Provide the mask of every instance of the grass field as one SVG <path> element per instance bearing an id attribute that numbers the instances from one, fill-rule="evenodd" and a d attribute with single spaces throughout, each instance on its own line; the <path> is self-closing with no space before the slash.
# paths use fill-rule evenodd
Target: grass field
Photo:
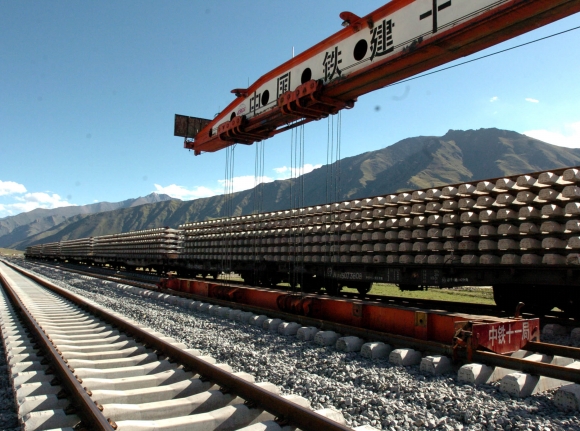
<path id="1" fill-rule="evenodd" d="M 373 295 L 380 295 L 416 299 L 424 299 L 470 303 L 490 305 L 495 305 L 493 298 L 493 292 L 491 287 L 466 287 L 446 289 L 430 288 L 424 290 L 412 291 L 401 291 L 396 285 L 381 283 L 374 283 L 369 293 Z M 344 288 L 343 291 L 348 292 L 357 293 L 356 289 Z M 290 286 L 286 283 L 282 283 L 278 286 Z"/>
<path id="2" fill-rule="evenodd" d="M 396 285 L 381 283 L 374 283 L 369 293 L 375 295 L 380 295 L 407 298 L 425 299 L 471 303 L 480 304 L 495 305 L 492 289 L 483 287 L 467 287 L 447 289 L 431 288 L 415 291 L 401 291 Z M 232 280 L 233 281 L 243 281 L 238 274 L 229 274 L 226 276 L 221 274 L 219 278 L 222 281 Z M 22 251 L 6 249 L 0 248 L 0 254 L 9 255 L 16 254 L 23 255 Z M 342 291 L 357 293 L 355 289 L 346 288 Z M 282 286 L 288 286 L 287 282 L 279 285 Z"/>
<path id="3" fill-rule="evenodd" d="M 434 300 L 463 302 L 470 303 L 494 305 L 493 297 L 493 293 L 491 288 L 472 287 L 448 289 L 428 288 L 430 289 L 415 291 L 400 291 L 396 285 L 379 283 L 374 283 L 372 288 L 369 293 L 375 295 L 380 295 L 409 298 L 429 299 Z M 356 290 L 347 288 L 343 291 L 352 292 L 356 292 Z"/>
<path id="4" fill-rule="evenodd" d="M 15 250 L 10 249 L 0 248 L 0 255 L 6 255 L 10 256 L 14 254 L 21 256 L 25 253 L 23 251 Z"/>

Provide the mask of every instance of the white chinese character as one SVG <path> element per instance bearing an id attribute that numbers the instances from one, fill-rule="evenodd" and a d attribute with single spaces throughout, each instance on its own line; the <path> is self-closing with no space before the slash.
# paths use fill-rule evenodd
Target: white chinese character
<path id="1" fill-rule="evenodd" d="M 529 338 L 529 322 L 525 321 L 523 323 L 523 327 L 522 340 L 528 340 Z"/>
<path id="2" fill-rule="evenodd" d="M 512 344 L 511 343 L 511 335 L 515 333 L 515 331 L 511 329 L 511 324 L 508 324 L 508 331 L 505 333 L 507 334 L 509 338 L 508 339 L 508 343 Z"/>
<path id="3" fill-rule="evenodd" d="M 504 325 L 500 325 L 498 328 L 498 344 L 505 344 L 505 336 L 506 330 Z"/>
<path id="4" fill-rule="evenodd" d="M 492 345 L 493 346 L 495 342 L 498 338 L 498 332 L 496 327 L 494 326 L 493 326 L 489 329 L 489 333 L 488 335 Z"/>

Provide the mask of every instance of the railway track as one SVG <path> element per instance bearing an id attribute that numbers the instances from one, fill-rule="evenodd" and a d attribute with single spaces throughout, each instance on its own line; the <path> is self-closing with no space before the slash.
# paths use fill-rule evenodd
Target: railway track
<path id="1" fill-rule="evenodd" d="M 451 356 L 457 356 L 459 352 L 454 352 L 452 346 L 430 341 L 413 339 L 395 334 L 386 334 L 375 331 L 358 328 L 331 321 L 323 321 L 295 315 L 252 306 L 239 308 L 241 310 L 248 310 L 264 317 L 263 312 L 281 321 L 294 319 L 304 326 L 314 325 L 337 332 L 351 334 L 366 339 L 372 339 L 376 341 L 382 341 L 404 347 L 415 348 L 422 351 Z M 467 361 L 476 360 L 494 366 L 501 366 L 512 369 L 530 372 L 537 375 L 543 375 L 580 383 L 580 373 L 573 369 L 561 369 L 557 367 L 545 366 L 541 363 L 532 364 L 496 354 L 481 351 L 475 353 Z M 529 346 L 534 349 L 533 353 L 546 354 L 552 356 L 566 356 L 570 358 L 580 360 L 580 349 L 564 346 L 545 343 L 531 342 Z M 212 306 L 229 310 L 238 305 L 227 301 L 205 297 L 201 299 L 208 302 L 208 310 Z M 179 292 L 171 292 L 161 295 L 166 299 L 173 296 L 175 300 L 169 298 L 169 303 L 179 303 L 178 297 L 187 298 L 192 296 L 195 300 L 197 296 Z M 151 290 L 152 285 L 138 282 L 134 286 Z M 99 276 L 100 279 L 116 281 L 113 278 Z M 196 301 L 198 306 L 204 302 Z M 443 301 L 432 301 L 437 303 Z"/>
<path id="2" fill-rule="evenodd" d="M 436 407 L 439 401 L 433 400 L 436 394 L 447 393 L 444 398 L 450 398 L 456 405 L 449 416 L 448 423 L 454 423 L 456 419 L 460 424 L 483 423 L 501 424 L 500 428 L 509 423 L 483 412 L 477 420 L 464 408 L 469 405 L 469 410 L 498 409 L 509 410 L 517 407 L 520 416 L 521 405 L 513 400 L 508 402 L 511 407 L 501 406 L 506 395 L 504 381 L 496 379 L 508 369 L 520 371 L 515 376 L 526 376 L 528 383 L 521 386 L 511 396 L 526 397 L 524 409 L 532 409 L 531 417 L 542 412 L 533 421 L 544 424 L 535 429 L 580 429 L 580 418 L 572 411 L 562 411 L 562 399 L 575 409 L 574 399 L 570 399 L 570 392 L 560 390 L 554 392 L 563 382 L 555 385 L 552 390 L 546 393 L 546 382 L 553 382 L 557 378 L 572 381 L 580 381 L 580 372 L 570 367 L 574 359 L 569 359 L 556 365 L 553 360 L 558 355 L 580 358 L 579 349 L 571 349 L 561 346 L 552 346 L 541 343 L 532 346 L 536 352 L 523 352 L 515 358 L 483 353 L 475 356 L 473 360 L 488 364 L 486 370 L 499 370 L 499 375 L 494 371 L 489 380 L 482 390 L 486 395 L 482 398 L 475 396 L 472 389 L 464 384 L 465 373 L 453 366 L 445 371 L 441 368 L 437 369 L 437 356 L 427 356 L 434 353 L 451 354 L 450 348 L 444 348 L 438 353 L 436 345 L 427 343 L 422 347 L 424 356 L 420 363 L 410 367 L 411 381 L 405 382 L 405 373 L 396 372 L 381 360 L 373 360 L 371 366 L 365 364 L 358 373 L 353 373 L 353 364 L 359 363 L 356 352 L 332 353 L 334 346 L 323 347 L 330 353 L 321 356 L 318 346 L 306 348 L 304 345 L 297 347 L 295 342 L 285 339 L 285 346 L 276 347 L 264 345 L 264 335 L 259 335 L 257 344 L 248 343 L 248 331 L 259 331 L 264 326 L 267 337 L 273 337 L 271 325 L 281 325 L 281 320 L 272 315 L 268 318 L 239 310 L 231 309 L 225 304 L 218 305 L 188 300 L 163 293 L 150 292 L 126 285 L 91 279 L 86 276 L 76 276 L 61 272 L 56 268 L 45 273 L 61 281 L 64 287 L 66 281 L 72 286 L 76 285 L 75 278 L 87 286 L 80 289 L 70 288 L 78 293 L 99 299 L 102 304 L 129 315 L 135 312 L 133 306 L 126 308 L 123 304 L 136 298 L 137 304 L 145 300 L 145 306 L 152 314 L 137 312 L 142 324 L 174 329 L 170 335 L 188 332 L 198 333 L 196 328 L 202 327 L 206 328 L 207 322 L 199 324 L 199 319 L 206 314 L 210 320 L 225 316 L 235 320 L 217 331 L 218 344 L 214 339 L 206 340 L 204 349 L 211 350 L 212 356 L 226 358 L 226 363 L 231 360 L 232 351 L 239 352 L 239 347 L 224 341 L 224 348 L 219 347 L 221 337 L 230 336 L 232 329 L 240 333 L 238 342 L 249 345 L 246 354 L 239 357 L 246 370 L 261 376 L 278 375 L 277 383 L 309 398 L 313 404 L 322 407 L 317 401 L 324 400 L 326 407 L 329 402 L 342 411 L 349 424 L 353 426 L 370 423 L 378 428 L 388 429 L 398 422 L 405 429 L 425 429 L 408 422 L 408 417 L 418 417 L 415 411 L 427 406 Z M 262 362 L 261 355 L 279 348 L 284 354 L 287 350 L 294 351 L 292 365 L 278 363 L 273 368 L 271 360 Z M 333 383 L 317 382 L 324 389 L 318 391 L 307 383 L 301 382 L 299 377 L 302 372 L 319 369 L 315 380 L 324 379 L 330 374 Z M 386 399 L 392 397 L 400 398 L 413 403 L 408 406 L 399 403 L 397 408 L 403 411 L 409 409 L 413 410 L 397 417 L 390 413 L 382 423 L 378 416 L 383 418 L 391 410 Z M 386 343 L 390 342 L 395 347 L 405 347 L 405 338 L 384 336 L 382 340 Z M 422 413 L 425 425 L 434 429 L 441 419 L 430 417 L 430 412 Z M 328 332 L 333 330 L 347 332 L 348 328 L 323 323 L 322 330 Z M 185 316 L 191 316 L 195 316 L 192 324 L 173 326 Z M 167 308 L 168 322 L 159 321 L 158 311 Z M 367 339 L 381 342 L 381 334 L 366 333 Z M 433 372 L 433 381 L 430 385 L 442 385 L 435 388 L 425 384 L 425 380 Z M 260 329 L 252 328 L 257 323 L 243 318 L 249 315 L 254 316 Z M 529 382 L 536 380 L 537 390 L 529 391 Z M 466 397 L 473 398 L 477 399 L 476 404 L 466 403 Z M 310 322 L 298 320 L 303 326 L 321 323 Z M 424 371 L 424 362 L 431 363 L 431 370 Z M 490 393 L 495 394 L 496 400 L 488 398 Z M 372 388 L 378 390 L 375 394 L 365 388 Z M 344 397 L 344 393 L 353 393 L 353 397 Z M 471 380 L 472 383 L 482 383 L 480 374 L 479 381 Z M 279 373 L 286 373 L 286 377 L 281 378 Z M 510 374 L 507 379 L 511 378 L 513 383 L 514 375 Z M 511 422 L 514 426 L 518 423 L 518 419 Z M 410 347 L 420 348 L 419 343 Z M 294 361 L 296 357 L 302 358 L 298 362 Z M 396 392 L 392 393 L 392 387 L 396 387 Z M 313 348 L 315 352 L 305 353 Z M 463 411 L 460 415 L 452 412 Z M 280 340 L 275 340 L 269 339 L 279 344 Z M 248 327 L 241 322 L 248 322 Z M 474 370 L 467 367 L 470 373 Z M 386 384 L 380 381 L 393 382 Z M 386 372 L 389 377 L 383 377 Z M 366 354 L 361 351 L 360 356 Z M 376 415 L 372 421 L 372 414 Z"/>
<path id="3" fill-rule="evenodd" d="M 130 430 L 241 429 L 261 422 L 263 427 L 290 425 L 306 430 L 346 431 L 343 418 L 338 412 L 327 409 L 313 412 L 304 398 L 293 395 L 279 395 L 279 389 L 269 382 L 254 383 L 254 377 L 246 373 L 232 373 L 230 365 L 218 364 L 212 357 L 206 357 L 176 341 L 49 283 L 27 277 L 0 262 L 3 290 L 0 299 L 3 341 L 6 349 L 20 422 L 24 430 L 72 429 L 103 430 Z"/>
<path id="4" fill-rule="evenodd" d="M 455 301 L 448 301 L 369 294 L 363 295 L 352 292 L 340 292 L 336 297 L 352 300 L 359 300 L 372 301 L 384 304 L 440 310 L 444 310 L 450 312 L 486 315 L 500 317 L 512 316 L 516 310 L 503 309 L 495 305 L 478 304 Z M 34 262 L 34 264 L 55 267 L 71 272 L 117 282 L 122 281 L 135 286 L 146 288 L 156 288 L 162 277 L 148 274 L 141 274 L 134 272 L 123 272 L 101 268 L 87 267 L 71 264 L 60 264 Z M 543 325 L 548 324 L 557 324 L 571 329 L 578 326 L 577 319 L 561 311 L 553 310 L 548 313 L 540 316 Z M 217 280 L 231 284 L 245 285 L 243 282 L 232 280 Z M 529 317 L 536 316 L 532 313 L 527 313 L 524 306 L 522 311 L 523 315 Z M 282 288 L 285 292 L 289 288 Z M 171 294 L 180 294 L 175 291 Z M 202 277 L 196 280 L 204 280 Z M 274 285 L 274 289 L 279 288 Z"/>
<path id="5" fill-rule="evenodd" d="M 503 403 L 503 382 L 489 380 L 484 399 L 462 382 L 460 369 L 457 379 L 449 375 L 458 369 L 453 367 L 442 374 L 446 376 L 442 381 L 438 370 L 430 382 L 429 371 L 423 371 L 423 360 L 432 360 L 433 356 L 424 357 L 418 370 L 418 364 L 411 368 L 412 373 L 400 372 L 378 359 L 365 364 L 359 371 L 353 373 L 353 365 L 360 363 L 355 352 L 332 353 L 334 347 L 325 347 L 329 353 L 321 356 L 318 346 L 299 346 L 288 338 L 267 336 L 268 341 L 276 344 L 269 346 L 263 342 L 266 335 L 259 335 L 260 329 L 250 329 L 258 332 L 257 342 L 249 342 L 247 330 L 259 323 L 259 328 L 266 328 L 265 334 L 272 334 L 272 326 L 281 325 L 279 318 L 253 315 L 254 319 L 242 319 L 253 313 L 243 313 L 238 310 L 230 309 L 224 304 L 220 306 L 188 300 L 165 294 L 151 292 L 121 284 L 93 281 L 84 276 L 75 278 L 85 286 L 80 289 L 68 288 L 97 300 L 102 304 L 128 315 L 136 315 L 133 306 L 125 307 L 125 303 L 144 303 L 148 313 L 136 312 L 142 324 L 164 328 L 163 332 L 170 330 L 169 335 L 197 333 L 199 327 L 207 328 L 208 323 L 200 323 L 198 319 L 222 322 L 218 317 L 225 316 L 224 322 L 217 331 L 226 338 L 232 336 L 232 331 L 241 333 L 238 343 L 249 344 L 246 353 L 241 355 L 239 345 L 224 340 L 224 348 L 219 348 L 221 342 L 205 341 L 205 349 L 212 350 L 212 356 L 231 358 L 234 351 L 236 360 L 254 374 L 264 376 L 278 376 L 276 382 L 311 399 L 313 405 L 321 401 L 332 404 L 343 412 L 349 423 L 354 426 L 366 423 L 387 429 L 397 423 L 404 429 L 422 429 L 414 423 L 409 423 L 409 418 L 419 417 L 416 422 L 432 426 L 448 416 L 449 424 L 487 423 L 504 426 L 508 423 L 490 416 L 488 412 L 473 416 L 471 411 L 500 409 L 504 418 L 511 409 L 530 409 L 534 412 L 542 411 L 542 416 L 530 416 L 535 422 L 551 429 L 580 429 L 580 419 L 573 413 L 563 413 L 554 407 L 554 391 L 544 396 L 541 392 L 525 400 L 524 407 L 513 400 L 508 408 Z M 506 357 L 490 354 L 483 354 L 474 358 L 490 365 L 497 364 L 496 371 L 505 367 L 533 374 L 528 379 L 544 374 L 578 382 L 578 371 L 549 363 L 555 354 L 559 354 L 580 357 L 577 349 L 561 348 L 557 352 L 553 346 L 538 343 L 535 356 L 527 351 L 527 359 Z M 420 409 L 436 407 L 441 393 L 452 400 L 447 402 L 457 405 L 438 418 Z M 279 351 L 276 356 L 293 351 L 291 365 L 270 359 L 263 361 L 258 358 L 267 356 L 273 350 Z M 52 269 L 52 276 L 73 286 L 74 276 Z M 315 369 L 316 388 L 310 380 L 301 380 L 303 372 L 307 370 L 310 376 Z M 398 400 L 397 408 L 403 415 L 393 414 L 389 399 Z M 385 337 L 384 342 L 392 342 L 394 347 L 401 347 L 400 339 Z M 379 340 L 379 334 L 367 333 L 368 340 Z M 432 353 L 435 346 L 427 343 L 422 349 Z M 324 323 L 322 332 L 329 332 L 334 328 Z M 158 312 L 167 308 L 165 320 Z M 242 322 L 249 322 L 248 329 L 244 329 Z M 497 392 L 495 401 L 488 396 Z M 333 377 L 331 383 L 325 380 L 329 376 Z M 333 329 L 347 331 L 345 327 Z M 540 363 L 533 362 L 541 356 Z M 294 360 L 297 356 L 302 359 L 298 362 Z M 453 386 L 455 380 L 461 386 Z M 468 398 L 475 401 L 465 403 Z M 231 323 L 226 323 L 229 315 Z M 456 399 L 457 394 L 465 394 Z M 464 409 L 469 404 L 469 412 Z M 516 425 L 517 419 L 511 422 Z M 300 322 L 305 325 L 310 322 Z"/>

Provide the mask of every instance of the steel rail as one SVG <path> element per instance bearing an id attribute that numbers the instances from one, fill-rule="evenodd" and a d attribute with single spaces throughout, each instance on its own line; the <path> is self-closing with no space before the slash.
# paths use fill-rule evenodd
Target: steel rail
<path id="1" fill-rule="evenodd" d="M 236 304 L 225 300 L 210 298 L 182 292 L 172 291 L 175 296 L 183 297 L 254 312 L 258 314 L 265 314 L 287 320 L 292 320 L 307 326 L 316 326 L 325 330 L 332 330 L 347 335 L 353 335 L 367 340 L 380 341 L 400 347 L 412 348 L 427 353 L 451 356 L 464 363 L 468 363 L 468 352 L 464 350 L 453 350 L 450 339 L 450 344 L 446 344 L 421 340 L 404 336 L 348 326 L 342 324 L 268 309 L 264 309 L 260 307 Z M 530 361 L 479 350 L 472 352 L 471 362 L 480 362 L 487 365 L 501 367 L 536 375 L 540 375 L 570 382 L 580 383 L 580 370 L 566 367 Z M 526 346 L 532 351 L 554 355 L 573 357 L 580 356 L 580 349 L 544 343 L 529 342 Z M 16 267 L 15 270 L 27 272 Z"/>
<path id="2" fill-rule="evenodd" d="M 332 330 L 347 335 L 357 336 L 364 339 L 370 339 L 426 352 L 443 355 L 452 355 L 453 351 L 450 345 L 429 341 L 421 341 L 414 338 L 355 327 L 320 319 L 279 311 L 264 308 L 245 304 L 242 305 L 222 299 L 207 297 L 189 293 L 170 290 L 172 291 L 162 291 L 172 295 L 228 307 L 245 311 L 249 311 L 259 315 L 268 315 L 289 321 L 295 321 L 305 326 L 315 326 L 324 330 Z M 127 282 L 127 284 L 152 290 L 151 287 L 138 282 Z M 107 279 L 107 275 L 95 275 L 95 278 L 103 279 Z M 92 276 L 92 273 L 74 270 L 73 271 Z M 18 266 L 13 268 L 18 270 Z"/>
<path id="3" fill-rule="evenodd" d="M 50 268 L 55 268 L 60 270 L 101 279 L 111 281 L 117 282 L 117 283 L 121 282 L 138 287 L 147 289 L 156 288 L 158 284 L 153 281 L 147 281 L 143 279 L 131 278 L 130 275 L 108 274 L 104 272 L 92 272 L 85 268 L 85 270 L 74 268 L 66 265 L 74 265 L 81 266 L 77 264 L 68 264 L 58 263 L 54 264 L 46 262 L 42 262 L 34 261 L 35 264 Z"/>
<path id="4" fill-rule="evenodd" d="M 428 307 L 431 309 L 443 310 L 451 312 L 457 312 L 466 313 L 472 310 L 481 312 L 482 308 L 492 311 L 496 311 L 500 308 L 494 305 L 469 303 L 457 301 L 448 301 L 428 299 L 412 298 L 382 295 L 363 295 L 353 292 L 341 292 L 337 295 L 332 296 L 338 298 L 353 299 L 383 303 L 392 303 L 396 305 L 407 306 L 419 306 L 423 308 Z M 126 274 L 120 275 L 95 272 L 62 266 L 58 269 L 93 277 L 113 281 L 117 281 L 111 279 L 118 278 L 123 279 L 126 283 L 138 287 L 149 288 L 155 283 L 137 279 L 140 275 L 135 273 L 136 279 L 131 279 L 131 274 Z M 234 284 L 243 287 L 248 285 L 238 281 L 213 280 L 212 283 L 220 284 L 221 283 Z M 265 288 L 286 291 L 286 289 L 279 287 L 274 286 Z M 508 312 L 497 313 L 498 316 L 508 316 Z M 210 281 L 199 277 L 193 279 L 206 282 Z M 44 266 L 52 267 L 53 265 L 46 263 L 37 263 Z M 250 286 L 255 287 L 263 288 L 263 286 Z M 470 309 L 466 311 L 464 307 Z M 294 293 L 300 293 L 298 290 Z"/>
<path id="5" fill-rule="evenodd" d="M 12 268 L 27 277 L 76 304 L 85 310 L 99 317 L 154 348 L 159 352 L 189 368 L 205 378 L 219 385 L 225 390 L 232 392 L 244 399 L 252 406 L 259 406 L 277 417 L 280 421 L 297 426 L 304 430 L 327 431 L 352 431 L 352 429 L 320 415 L 311 410 L 289 401 L 258 386 L 250 383 L 211 364 L 181 349 L 105 310 L 105 309 L 86 302 L 82 298 L 39 277 L 23 269 L 8 263 L 4 262 Z"/>
<path id="6" fill-rule="evenodd" d="M 474 362 L 478 362 L 492 364 L 496 366 L 534 375 L 543 376 L 569 382 L 580 383 L 580 370 L 546 363 L 529 361 L 528 360 L 499 355 L 494 353 L 483 351 L 475 351 L 472 358 Z"/>
<path id="7" fill-rule="evenodd" d="M 338 296 L 349 300 L 353 299 L 397 306 L 427 308 L 435 310 L 444 310 L 450 312 L 463 313 L 486 314 L 498 317 L 507 317 L 513 314 L 505 311 L 498 312 L 499 307 L 492 305 L 469 303 L 454 301 L 446 301 L 400 297 L 373 295 L 362 296 L 353 292 L 343 292 Z M 118 282 L 115 277 L 123 278 L 123 283 L 141 288 L 152 289 L 155 285 L 142 280 L 131 278 L 131 274 L 127 274 L 120 277 L 116 274 L 107 274 L 63 266 L 57 266 L 62 270 L 106 280 Z M 224 300 L 198 296 L 184 292 L 169 290 L 167 292 L 173 295 L 193 299 L 214 303 L 231 307 L 250 310 L 247 305 L 243 307 Z M 577 327 L 577 320 L 572 321 L 561 312 L 550 311 L 551 315 L 539 316 L 542 323 L 555 323 L 569 327 Z M 267 310 L 256 308 L 255 312 L 262 314 L 273 314 L 272 310 Z M 300 322 L 298 315 L 282 314 L 278 317 L 286 316 Z M 34 262 L 39 265 L 49 267 L 56 266 L 45 262 Z M 227 281 L 228 284 L 239 284 L 242 288 L 247 285 L 237 281 Z M 195 280 L 208 282 L 208 280 L 195 276 Z M 223 280 L 215 280 L 211 283 L 227 283 Z M 423 350 L 423 348 L 413 347 L 417 350 Z M 386 341 L 377 337 L 377 341 Z M 412 347 L 410 344 L 403 344 L 407 347 Z M 523 314 L 528 315 L 524 309 Z M 437 308 L 442 307 L 448 306 L 448 308 Z"/>
<path id="8" fill-rule="evenodd" d="M 470 303 L 464 302 L 414 298 L 383 295 L 360 295 L 360 293 L 344 291 L 333 297 L 348 299 L 354 299 L 364 301 L 376 302 L 381 304 L 426 308 L 451 312 L 464 313 L 486 314 L 498 317 L 508 317 L 513 315 L 514 311 L 500 309 L 497 305 Z M 60 269 L 70 272 L 91 276 L 97 278 L 118 282 L 115 278 L 123 279 L 124 283 L 138 287 L 150 289 L 153 282 L 140 279 L 141 274 L 136 273 L 120 274 L 106 274 L 106 272 L 94 272 L 70 267 L 76 264 L 55 264 L 34 261 L 39 265 L 50 267 L 56 266 Z M 576 320 L 572 321 L 571 317 L 560 311 L 550 311 L 547 315 L 539 316 L 543 323 L 556 323 L 570 327 L 576 327 Z M 238 284 L 242 287 L 247 286 L 244 282 L 228 280 L 228 284 Z M 201 277 L 195 277 L 191 279 L 207 282 L 209 281 Z M 226 283 L 226 280 L 213 280 L 212 283 Z M 274 286 L 266 288 L 272 289 L 285 290 L 282 288 Z M 532 313 L 527 313 L 524 306 L 523 315 L 535 315 Z M 171 291 L 174 295 L 180 295 L 180 291 Z M 131 278 L 131 274 L 135 274 L 135 278 Z M 253 288 L 262 286 L 249 286 Z"/>
<path id="9" fill-rule="evenodd" d="M 498 317 L 507 317 L 512 315 L 515 310 L 509 311 L 501 310 L 497 305 L 438 300 L 381 295 L 363 295 L 353 292 L 340 292 L 337 298 L 353 299 L 406 307 L 417 307 L 461 313 L 472 313 L 481 314 L 484 310 L 486 314 Z M 118 282 L 115 278 L 120 278 L 126 284 L 148 289 L 155 285 L 153 281 L 149 282 L 140 278 L 140 274 L 134 273 L 137 278 L 131 278 L 131 273 L 125 274 L 109 274 L 79 269 L 61 264 L 54 265 L 46 262 L 35 262 L 36 264 L 49 267 L 57 266 L 61 270 L 90 276 L 101 279 Z M 557 323 L 566 326 L 576 327 L 575 322 L 561 312 L 550 311 L 548 316 L 539 316 L 544 323 Z M 228 280 L 227 284 L 238 284 L 242 287 L 247 286 L 243 282 Z M 177 291 L 170 291 L 173 295 L 188 297 L 186 293 Z M 206 282 L 210 282 L 202 277 L 194 277 L 193 279 Z M 213 280 L 212 283 L 226 283 L 226 280 Z M 276 286 L 266 288 L 284 290 Z M 524 307 L 523 315 L 532 314 L 526 312 Z M 206 298 L 209 303 L 213 298 Z"/>
<path id="10" fill-rule="evenodd" d="M 526 348 L 535 352 L 566 357 L 578 360 L 580 360 L 580 348 L 573 347 L 539 342 L 529 342 L 526 344 Z"/>
<path id="11" fill-rule="evenodd" d="M 81 384 L 81 380 L 76 377 L 56 348 L 28 310 L 6 278 L 0 273 L 0 281 L 12 302 L 24 320 L 26 326 L 31 330 L 33 338 L 40 344 L 40 350 L 47 354 L 56 375 L 60 383 L 71 398 L 71 403 L 77 411 L 82 419 L 81 424 L 87 429 L 101 431 L 111 431 L 116 429 L 117 425 L 112 421 L 108 421 L 88 394 Z"/>
<path id="12" fill-rule="evenodd" d="M 180 292 L 171 292 L 179 296 L 250 311 L 262 314 L 266 314 L 286 320 L 293 320 L 306 326 L 316 326 L 322 329 L 335 331 L 347 335 L 353 335 L 364 339 L 383 342 L 400 347 L 412 348 L 421 352 L 441 355 L 452 356 L 465 363 L 469 362 L 466 350 L 454 350 L 452 345 L 417 339 L 399 335 L 364 329 L 318 319 L 260 308 L 246 305 L 240 306 L 225 300 L 204 297 L 192 294 Z M 481 362 L 488 365 L 502 367 L 537 375 L 541 375 L 571 382 L 580 383 L 580 370 L 548 364 L 539 363 L 483 351 L 477 351 L 473 353 L 471 362 Z M 580 359 L 580 349 L 570 347 L 538 342 L 528 342 L 525 347 L 534 352 Z"/>

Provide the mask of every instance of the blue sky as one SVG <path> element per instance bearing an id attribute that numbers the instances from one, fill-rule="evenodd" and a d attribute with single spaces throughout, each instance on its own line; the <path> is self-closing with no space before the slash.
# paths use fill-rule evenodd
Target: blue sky
<path id="1" fill-rule="evenodd" d="M 233 100 L 230 89 L 244 87 L 291 57 L 293 47 L 297 54 L 340 29 L 339 13 L 346 10 L 363 15 L 381 6 L 385 1 L 355 2 L 351 0 L 274 2 L 200 1 L 21 1 L 0 0 L 0 218 L 41 207 L 46 208 L 106 201 L 113 202 L 161 191 L 186 200 L 224 192 L 225 151 L 196 156 L 184 149 L 182 139 L 173 136 L 174 113 L 211 118 Z M 505 128 L 542 139 L 553 144 L 580 147 L 580 57 L 576 54 L 580 45 L 580 30 L 411 82 L 386 88 L 361 97 L 354 108 L 342 114 L 342 157 L 385 147 L 412 135 L 443 135 L 450 129 Z M 265 141 L 265 180 L 288 177 L 290 162 L 290 132 Z M 327 121 L 305 125 L 305 161 L 307 170 L 326 162 Z M 254 186 L 255 148 L 239 145 L 235 149 L 235 189 Z M 575 15 L 484 51 L 479 56 L 580 25 L 580 15 Z"/>

